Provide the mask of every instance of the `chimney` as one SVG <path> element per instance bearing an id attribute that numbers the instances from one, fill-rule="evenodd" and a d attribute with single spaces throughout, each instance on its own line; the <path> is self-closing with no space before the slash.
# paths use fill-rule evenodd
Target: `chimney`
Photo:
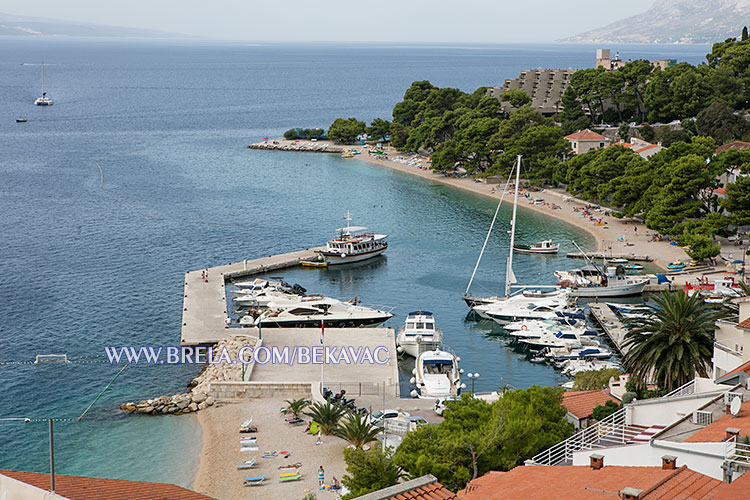
<path id="1" fill-rule="evenodd" d="M 594 470 L 598 470 L 604 467 L 604 456 L 599 454 L 591 454 L 590 457 L 590 467 Z"/>
<path id="2" fill-rule="evenodd" d="M 642 494 L 643 494 L 643 490 L 638 489 L 630 487 L 626 487 L 621 490 L 619 494 L 620 498 L 624 500 L 634 500 L 639 499 Z"/>
<path id="3" fill-rule="evenodd" d="M 675 470 L 676 468 L 676 462 L 677 456 L 665 455 L 661 457 L 662 463 L 662 469 L 667 470 Z"/>
<path id="4" fill-rule="evenodd" d="M 736 439 L 740 433 L 740 429 L 736 428 L 726 428 L 725 430 L 726 432 L 725 441 L 727 441 L 734 438 Z"/>

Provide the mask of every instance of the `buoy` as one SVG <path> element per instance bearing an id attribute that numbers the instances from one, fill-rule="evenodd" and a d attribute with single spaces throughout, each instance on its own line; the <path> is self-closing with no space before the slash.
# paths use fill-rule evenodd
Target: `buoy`
<path id="1" fill-rule="evenodd" d="M 402 346 L 398 346 L 397 348 L 397 352 L 400 354 L 404 352 L 404 348 Z"/>
<path id="2" fill-rule="evenodd" d="M 410 379 L 410 383 L 413 384 L 417 383 L 416 382 L 416 378 L 415 377 L 411 377 Z"/>
<path id="3" fill-rule="evenodd" d="M 413 398 L 417 398 L 418 396 L 418 392 L 416 390 L 412 390 L 410 393 L 410 394 Z"/>

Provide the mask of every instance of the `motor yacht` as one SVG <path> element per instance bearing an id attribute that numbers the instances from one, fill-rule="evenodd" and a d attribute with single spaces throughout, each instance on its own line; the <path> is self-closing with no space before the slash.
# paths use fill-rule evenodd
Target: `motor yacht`
<path id="1" fill-rule="evenodd" d="M 398 332 L 396 341 L 398 353 L 402 352 L 411 356 L 416 357 L 423 351 L 438 349 L 442 345 L 443 334 L 436 326 L 433 313 L 421 310 L 408 313 L 404 325 Z"/>

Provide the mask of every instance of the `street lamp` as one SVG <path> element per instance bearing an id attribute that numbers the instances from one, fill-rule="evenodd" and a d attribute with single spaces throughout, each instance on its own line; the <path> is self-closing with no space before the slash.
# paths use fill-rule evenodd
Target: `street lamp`
<path id="1" fill-rule="evenodd" d="M 467 375 L 470 380 L 471 378 L 472 386 L 471 393 L 474 394 L 474 386 L 475 380 L 479 378 L 480 374 L 475 372 L 476 373 L 470 373 Z"/>

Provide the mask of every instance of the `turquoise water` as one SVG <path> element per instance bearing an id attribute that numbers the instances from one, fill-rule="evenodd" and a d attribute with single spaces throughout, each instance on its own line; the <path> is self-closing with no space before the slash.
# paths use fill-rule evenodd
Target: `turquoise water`
<path id="1" fill-rule="evenodd" d="M 178 342 L 184 271 L 322 244 L 348 208 L 356 216 L 355 222 L 389 234 L 391 247 L 383 258 L 356 268 L 289 272 L 283 276 L 313 290 L 344 297 L 358 295 L 367 303 L 396 307 L 395 327 L 409 309 L 433 309 L 450 345 L 462 355 L 464 369 L 481 373 L 478 389 L 492 389 L 501 382 L 521 386 L 556 383 L 552 369 L 527 363 L 485 324 L 466 320 L 466 308 L 460 301 L 495 207 L 490 200 L 377 166 L 327 155 L 278 153 L 247 150 L 245 145 L 295 126 L 325 126 L 338 116 L 386 117 L 412 80 L 429 78 L 434 84 L 468 90 L 509 77 L 528 67 L 589 67 L 594 51 L 592 46 L 496 46 L 446 47 L 187 44 L 163 44 L 28 40 L 4 40 L 0 47 L 0 226 L 3 272 L 0 282 L 0 363 L 32 360 L 39 353 L 66 353 L 74 359 L 103 355 L 104 345 L 172 345 Z M 144 417 L 123 415 L 117 408 L 121 402 L 183 391 L 198 369 L 191 366 L 129 366 L 82 422 L 62 421 L 56 424 L 57 472 L 189 484 L 195 471 L 202 437 L 194 417 Z M 0 364 L 1 417 L 76 419 L 120 369 L 103 363 L 66 365 Z M 0 468 L 47 471 L 46 423 L 0 422 Z M 549 236 L 562 242 L 562 253 L 571 249 L 570 239 L 593 244 L 580 230 L 526 211 L 520 213 L 519 241 L 535 241 Z M 473 292 L 500 292 L 507 246 L 503 223 L 491 241 Z M 552 270 L 569 264 L 561 257 L 517 256 L 515 269 L 520 281 L 552 282 Z M 629 56 L 674 57 L 695 62 L 702 58 L 706 47 L 632 47 Z M 38 92 L 41 56 L 48 62 L 47 87 L 56 104 L 46 110 L 31 105 Z M 17 116 L 28 116 L 29 123 L 15 124 Z"/>

